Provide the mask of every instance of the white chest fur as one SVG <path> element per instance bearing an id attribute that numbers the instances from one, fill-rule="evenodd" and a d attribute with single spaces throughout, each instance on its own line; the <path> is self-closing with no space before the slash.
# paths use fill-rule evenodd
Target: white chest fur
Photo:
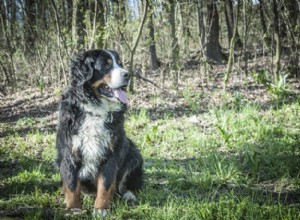
<path id="1" fill-rule="evenodd" d="M 78 134 L 72 137 L 73 145 L 73 151 L 80 151 L 82 158 L 82 166 L 79 172 L 79 178 L 84 179 L 95 179 L 98 172 L 99 166 L 102 161 L 106 159 L 105 157 L 108 149 L 111 142 L 111 134 L 109 130 L 105 127 L 105 122 L 112 120 L 112 114 L 109 113 L 120 109 L 119 103 L 113 103 L 108 101 L 108 103 L 105 103 L 100 107 L 92 105 L 86 105 L 82 106 L 84 110 L 92 114 L 87 114 L 79 130 Z"/>

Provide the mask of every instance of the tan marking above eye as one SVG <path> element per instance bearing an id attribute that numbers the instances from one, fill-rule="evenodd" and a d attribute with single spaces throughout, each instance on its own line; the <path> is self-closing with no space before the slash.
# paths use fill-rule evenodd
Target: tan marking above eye
<path id="1" fill-rule="evenodd" d="M 112 59 L 108 59 L 107 62 L 107 63 L 112 64 Z"/>
<path id="2" fill-rule="evenodd" d="M 119 60 L 116 62 L 120 65 L 122 65 L 122 64 L 121 60 Z"/>

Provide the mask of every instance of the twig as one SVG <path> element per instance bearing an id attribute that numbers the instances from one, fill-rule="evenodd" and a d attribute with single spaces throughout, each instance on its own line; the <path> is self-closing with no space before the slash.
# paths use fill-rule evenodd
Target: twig
<path id="1" fill-rule="evenodd" d="M 131 52 L 131 47 L 127 39 L 124 34 L 121 30 L 119 25 L 118 24 L 118 29 L 119 33 L 121 36 L 121 37 L 125 43 L 130 52 Z"/>
<path id="2" fill-rule="evenodd" d="M 173 94 L 172 94 L 167 90 L 163 88 L 162 88 L 152 81 L 142 76 L 138 73 L 135 73 L 133 76 L 137 78 L 142 79 L 144 81 L 149 83 L 153 85 L 157 88 L 165 93 L 166 93 L 171 96 L 173 96 Z"/>
<path id="3" fill-rule="evenodd" d="M 142 76 L 138 73 L 135 73 L 133 76 L 137 78 L 141 79 L 149 83 L 150 83 L 156 87 L 160 89 L 162 88 L 157 85 L 157 84 L 150 80 Z"/>

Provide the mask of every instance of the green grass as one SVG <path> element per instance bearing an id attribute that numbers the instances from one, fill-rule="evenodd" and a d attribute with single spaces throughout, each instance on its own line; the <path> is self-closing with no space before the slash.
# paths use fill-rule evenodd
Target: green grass
<path id="1" fill-rule="evenodd" d="M 236 94 L 231 100 L 226 93 L 223 99 L 229 101 L 206 111 L 197 110 L 206 95 L 191 95 L 189 90 L 182 95 L 187 101 L 187 109 L 181 117 L 168 111 L 157 119 L 152 119 L 150 109 L 141 109 L 129 111 L 127 115 L 126 128 L 127 134 L 140 148 L 145 160 L 146 182 L 144 189 L 140 192 L 136 203 L 126 203 L 116 195 L 113 202 L 111 213 L 107 219 L 300 219 L 300 102 L 296 101 L 271 108 L 262 108 L 256 104 L 244 102 L 242 95 Z M 54 167 L 55 149 L 55 131 L 41 131 L 36 127 L 47 122 L 42 119 L 24 118 L 12 124 L 0 123 L 0 130 L 4 134 L 0 141 L 0 210 L 19 209 L 27 210 L 23 217 L 27 219 L 64 219 L 64 206 L 60 186 L 60 178 Z M 91 211 L 93 207 L 93 198 L 85 196 L 83 208 L 87 211 L 74 219 L 91 219 Z M 195 97 L 200 100 L 194 102 Z"/>

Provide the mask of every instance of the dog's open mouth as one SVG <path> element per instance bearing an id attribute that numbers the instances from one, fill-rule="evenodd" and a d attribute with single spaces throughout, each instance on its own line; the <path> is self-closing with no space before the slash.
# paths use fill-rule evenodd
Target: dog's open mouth
<path id="1" fill-rule="evenodd" d="M 98 87 L 98 91 L 100 95 L 104 96 L 109 99 L 114 101 L 118 101 L 117 100 L 125 104 L 128 104 L 127 92 L 127 88 L 126 86 L 115 89 L 111 89 L 107 84 L 102 84 Z"/>

